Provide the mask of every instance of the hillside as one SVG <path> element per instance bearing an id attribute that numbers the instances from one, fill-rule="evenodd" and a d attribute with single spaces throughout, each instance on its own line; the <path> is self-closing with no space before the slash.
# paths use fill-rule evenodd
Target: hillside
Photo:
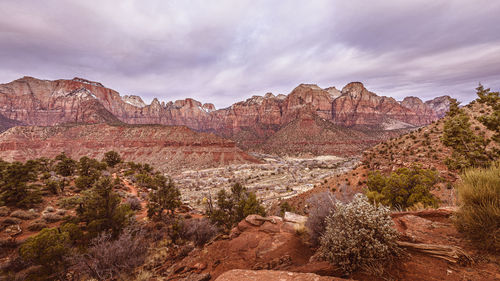
<path id="1" fill-rule="evenodd" d="M 341 155 L 345 156 L 356 155 L 381 141 L 401 134 L 408 129 L 390 130 L 382 130 L 384 131 L 369 129 L 348 128 L 338 125 L 336 125 L 314 114 L 303 113 L 281 128 L 274 134 L 267 139 L 262 145 L 258 147 L 258 150 L 271 154 L 286 154 L 292 151 L 299 151 L 303 154 L 320 155 Z"/>
<path id="2" fill-rule="evenodd" d="M 333 189 L 339 198 L 347 193 L 361 192 L 365 190 L 367 176 L 372 172 L 379 171 L 387 175 L 399 168 L 408 168 L 417 165 L 425 169 L 436 170 L 441 180 L 432 191 L 441 201 L 441 205 L 448 206 L 456 206 L 456 193 L 452 186 L 460 177 L 460 170 L 450 169 L 446 164 L 446 159 L 452 158 L 453 149 L 444 145 L 442 141 L 444 124 L 451 118 L 447 116 L 426 126 L 413 130 L 408 133 L 380 143 L 364 151 L 360 165 L 348 173 L 327 179 L 325 183 L 317 186 L 312 190 L 289 200 L 301 211 L 307 199 L 313 194 Z M 495 134 L 478 121 L 480 116 L 486 116 L 492 113 L 492 109 L 488 105 L 474 102 L 461 108 L 470 119 L 471 127 L 475 135 L 480 136 L 484 139 L 490 139 Z M 493 151 L 499 147 L 494 141 L 490 141 L 486 147 L 487 151 Z"/>
<path id="3" fill-rule="evenodd" d="M 28 126 L 11 128 L 0 135 L 0 158 L 9 161 L 22 161 L 42 157 L 47 157 L 51 158 L 63 152 L 73 158 L 78 159 L 83 156 L 101 158 L 105 152 L 112 150 L 119 152 L 125 160 L 151 164 L 161 170 L 168 171 L 175 171 L 184 167 L 211 167 L 233 163 L 254 163 L 258 161 L 235 146 L 234 142 L 224 139 L 213 134 L 203 133 L 198 133 L 186 127 L 180 126 L 145 125 L 118 125 L 95 124 L 91 125 L 76 125 L 45 127 Z"/>

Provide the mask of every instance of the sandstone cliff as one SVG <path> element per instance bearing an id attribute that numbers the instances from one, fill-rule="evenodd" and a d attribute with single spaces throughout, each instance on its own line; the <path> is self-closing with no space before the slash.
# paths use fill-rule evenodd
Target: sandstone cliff
<path id="1" fill-rule="evenodd" d="M 386 130 L 411 128 L 431 123 L 444 114 L 449 103 L 447 96 L 423 103 L 420 99 L 412 97 L 407 98 L 400 103 L 392 98 L 379 96 L 367 90 L 362 83 L 354 82 L 347 85 L 340 91 L 333 87 L 322 89 L 316 85 L 302 84 L 297 87 L 288 95 L 274 95 L 269 93 L 264 96 L 254 96 L 242 102 L 238 102 L 227 108 L 216 110 L 213 104 L 200 102 L 189 98 L 165 103 L 155 99 L 148 105 L 138 96 L 128 95 L 123 97 L 116 91 L 106 88 L 100 83 L 79 78 L 51 81 L 25 77 L 0 86 L 0 114 L 9 120 L 20 122 L 20 124 L 49 126 L 70 123 L 112 123 L 182 125 L 198 131 L 211 132 L 233 140 L 243 149 L 257 149 L 265 143 L 273 142 L 269 139 L 282 129 L 286 129 L 289 124 L 304 117 L 313 115 L 326 121 L 344 128 L 357 128 L 370 131 L 379 130 L 383 139 Z M 313 138 L 318 130 L 303 130 L 302 135 L 295 135 L 299 139 L 306 136 Z M 368 142 L 382 139 L 380 138 L 362 140 Z M 343 142 L 351 142 L 351 138 L 346 137 Z M 288 128 L 287 136 L 293 138 Z M 357 131 L 350 135 L 358 135 Z"/>
<path id="2" fill-rule="evenodd" d="M 108 150 L 116 150 L 127 161 L 132 161 L 151 164 L 160 170 L 171 171 L 185 167 L 211 167 L 233 163 L 255 163 L 259 161 L 250 156 L 235 146 L 234 142 L 224 139 L 213 134 L 195 132 L 184 126 L 140 125 L 119 125 L 94 124 L 90 125 L 79 125 L 46 127 L 28 126 L 11 128 L 0 135 L 0 158 L 9 161 L 22 161 L 42 157 L 52 158 L 63 152 L 75 159 L 85 156 L 101 159 Z"/>

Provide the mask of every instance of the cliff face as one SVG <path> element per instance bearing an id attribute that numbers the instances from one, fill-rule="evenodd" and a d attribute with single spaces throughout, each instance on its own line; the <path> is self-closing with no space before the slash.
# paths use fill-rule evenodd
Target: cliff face
<path id="1" fill-rule="evenodd" d="M 120 125 L 92 124 L 89 125 L 55 126 L 49 127 L 27 126 L 14 127 L 0 134 L 0 158 L 9 161 L 22 161 L 42 157 L 52 158 L 63 152 L 75 159 L 85 156 L 94 157 L 100 159 L 108 150 L 115 150 L 127 161 L 133 161 L 152 164 L 160 169 L 171 171 L 185 167 L 210 167 L 233 163 L 255 163 L 259 161 L 236 147 L 234 142 L 224 139 L 213 134 L 196 132 L 184 126 L 142 125 Z"/>
<path id="2" fill-rule="evenodd" d="M 437 116 L 440 118 L 444 117 L 449 108 L 450 104 L 451 97 L 449 96 L 441 96 L 425 102 L 426 106 L 427 105 L 436 112 Z"/>
<path id="3" fill-rule="evenodd" d="M 392 98 L 379 96 L 369 91 L 359 82 L 351 82 L 342 89 L 342 95 L 333 101 L 333 123 L 344 126 L 364 125 L 371 126 L 378 126 L 390 123 L 403 123 L 415 126 L 422 126 L 438 119 L 436 112 L 430 107 L 417 98 L 413 97 L 406 98 L 400 103 Z"/>
<path id="4" fill-rule="evenodd" d="M 249 148 L 259 146 L 281 129 L 291 122 L 311 114 L 341 127 L 360 127 L 372 130 L 384 130 L 408 128 L 428 124 L 442 116 L 447 109 L 447 97 L 439 98 L 423 103 L 420 99 L 412 97 L 407 98 L 400 103 L 392 98 L 378 96 L 365 88 L 362 83 L 354 82 L 347 85 L 340 91 L 333 87 L 322 89 L 316 85 L 302 84 L 297 87 L 288 95 L 274 95 L 269 93 L 264 96 L 254 96 L 242 102 L 238 102 L 227 108 L 216 110 L 213 104 L 204 104 L 190 98 L 165 103 L 155 99 L 147 106 L 139 96 L 120 96 L 117 92 L 105 87 L 100 83 L 78 78 L 70 80 L 57 80 L 53 81 L 41 80 L 30 77 L 24 77 L 9 83 L 0 85 L 0 114 L 6 118 L 23 124 L 49 126 L 68 123 L 114 123 L 179 125 L 186 126 L 197 131 L 212 132 L 224 137 L 233 139 L 240 147 Z"/>

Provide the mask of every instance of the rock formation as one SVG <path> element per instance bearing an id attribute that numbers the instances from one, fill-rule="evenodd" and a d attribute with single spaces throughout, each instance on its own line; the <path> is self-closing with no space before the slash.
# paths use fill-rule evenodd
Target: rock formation
<path id="1" fill-rule="evenodd" d="M 132 161 L 153 164 L 156 168 L 166 171 L 174 171 L 179 168 L 188 167 L 210 167 L 232 163 L 255 163 L 259 161 L 250 156 L 235 146 L 234 142 L 224 139 L 213 134 L 196 132 L 184 126 L 142 125 L 120 125 L 93 124 L 89 125 L 56 126 L 50 127 L 23 126 L 11 128 L 0 135 L 0 158 L 7 161 L 22 161 L 42 157 L 52 158 L 63 152 L 74 159 L 78 159 L 83 156 L 93 157 L 99 159 L 109 150 L 116 150 L 127 161 Z"/>
<path id="2" fill-rule="evenodd" d="M 172 102 L 161 102 L 156 98 L 148 105 L 138 96 L 128 95 L 123 97 L 116 91 L 106 88 L 100 83 L 79 78 L 51 81 L 25 77 L 0 86 L 0 113 L 8 120 L 13 120 L 26 125 L 35 125 L 50 126 L 68 123 L 112 123 L 182 125 L 201 132 L 212 132 L 235 141 L 243 149 L 255 149 L 266 143 L 273 142 L 269 139 L 282 129 L 305 116 L 305 124 L 316 117 L 344 128 L 358 127 L 363 130 L 382 131 L 410 128 L 427 124 L 439 118 L 446 111 L 448 98 L 444 97 L 423 103 L 420 99 L 411 97 L 400 103 L 392 98 L 378 96 L 365 88 L 362 83 L 357 82 L 349 83 L 340 91 L 333 87 L 322 89 L 316 85 L 302 84 L 297 87 L 288 95 L 274 95 L 270 93 L 263 96 L 255 96 L 226 108 L 216 110 L 213 104 L 205 104 L 189 98 Z M 362 138 L 363 142 L 369 143 L 383 139 L 385 132 L 374 138 Z M 314 132 L 305 130 L 302 135 L 290 136 L 300 139 L 306 136 L 314 138 Z M 343 142 L 350 142 L 354 139 L 344 138 Z M 336 141 L 330 141 L 334 146 Z M 358 135 L 359 131 L 351 134 Z"/>
<path id="3" fill-rule="evenodd" d="M 440 118 L 444 117 L 449 108 L 451 97 L 449 96 L 441 96 L 425 102 L 425 104 L 426 104 L 430 107 L 436 112 L 438 117 Z"/>

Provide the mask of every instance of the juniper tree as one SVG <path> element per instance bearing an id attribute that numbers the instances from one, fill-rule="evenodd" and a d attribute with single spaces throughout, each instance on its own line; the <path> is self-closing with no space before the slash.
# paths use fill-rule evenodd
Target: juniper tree
<path id="1" fill-rule="evenodd" d="M 447 118 L 444 124 L 443 134 L 441 140 L 444 145 L 453 148 L 452 156 L 446 160 L 447 166 L 451 169 L 462 170 L 468 167 L 487 166 L 490 160 L 491 160 L 486 151 L 486 147 L 488 142 L 483 136 L 477 135 L 472 131 L 469 117 L 459 105 L 459 104 L 454 98 L 450 105 L 450 109 L 447 114 Z"/>
<path id="2" fill-rule="evenodd" d="M 99 233 L 105 231 L 111 231 L 113 237 L 117 237 L 120 232 L 127 224 L 132 214 L 128 204 L 121 204 L 121 198 L 113 190 L 111 177 L 103 177 L 98 180 L 92 189 L 85 192 L 82 202 L 76 210 L 81 221 L 86 223 L 87 229 L 92 236 L 96 236 Z"/>
<path id="3" fill-rule="evenodd" d="M 174 213 L 176 208 L 180 206 L 181 203 L 180 198 L 180 192 L 171 179 L 167 179 L 165 176 L 157 174 L 152 179 L 152 186 L 154 190 L 150 194 L 149 202 L 147 206 L 148 208 L 148 217 L 157 217 L 161 219 L 163 211 L 166 210 L 168 214 L 172 216 Z"/>

